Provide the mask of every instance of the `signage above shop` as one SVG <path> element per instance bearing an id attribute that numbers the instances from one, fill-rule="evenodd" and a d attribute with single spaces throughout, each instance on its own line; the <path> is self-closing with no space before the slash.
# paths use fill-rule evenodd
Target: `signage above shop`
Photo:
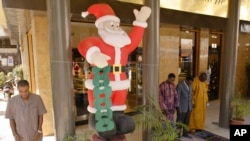
<path id="1" fill-rule="evenodd" d="M 250 33 L 250 23 L 240 23 L 240 32 L 249 33 Z"/>

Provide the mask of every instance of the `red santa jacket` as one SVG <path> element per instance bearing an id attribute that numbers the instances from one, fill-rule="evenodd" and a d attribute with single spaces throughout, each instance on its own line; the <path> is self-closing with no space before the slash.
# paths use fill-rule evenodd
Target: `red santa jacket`
<path id="1" fill-rule="evenodd" d="M 128 56 L 131 52 L 135 50 L 142 39 L 144 32 L 144 28 L 139 26 L 134 26 L 131 31 L 129 35 L 130 39 L 131 39 L 131 43 L 121 48 L 119 47 L 114 47 L 107 44 L 99 37 L 93 37 L 87 38 L 81 41 L 78 47 L 80 54 L 86 58 L 93 53 L 94 50 L 98 50 L 102 53 L 107 55 L 111 57 L 110 61 L 109 59 L 107 63 L 111 66 L 117 65 L 126 66 L 128 58 Z M 126 73 L 124 72 L 118 74 L 116 73 L 110 72 L 109 75 L 110 81 L 110 85 L 113 91 L 116 90 L 123 90 L 129 88 L 130 83 L 128 79 L 127 81 Z M 85 83 L 86 88 L 93 90 L 92 78 L 92 75 L 90 75 L 90 79 L 86 80 Z"/>

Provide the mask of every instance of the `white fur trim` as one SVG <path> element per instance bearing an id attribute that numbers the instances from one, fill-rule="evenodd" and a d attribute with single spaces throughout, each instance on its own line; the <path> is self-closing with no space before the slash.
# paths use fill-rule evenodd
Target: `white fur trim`
<path id="1" fill-rule="evenodd" d="M 86 11 L 87 12 L 81 12 L 81 16 L 84 18 L 88 16 L 86 15 L 90 14 Z"/>
<path id="2" fill-rule="evenodd" d="M 89 49 L 88 50 L 86 54 L 86 58 L 89 63 L 92 64 L 92 57 L 91 59 L 92 54 L 96 51 L 99 51 L 100 53 L 100 49 L 98 47 L 94 46 Z"/>
<path id="3" fill-rule="evenodd" d="M 111 109 L 113 111 L 123 111 L 128 107 L 125 105 L 121 105 L 119 106 L 112 106 Z M 96 109 L 94 107 L 88 106 L 87 109 L 90 113 L 96 113 Z M 108 110 L 102 110 L 102 112 L 106 112 Z"/>
<path id="4" fill-rule="evenodd" d="M 119 47 L 115 47 L 115 64 L 120 64 L 121 60 L 121 49 Z M 115 79 L 116 81 L 120 81 L 120 74 L 115 74 Z"/>
<path id="5" fill-rule="evenodd" d="M 147 23 L 146 22 L 138 21 L 133 21 L 133 25 L 135 26 L 139 26 L 145 28 L 147 27 Z"/>
<path id="6" fill-rule="evenodd" d="M 109 84 L 114 92 L 116 90 L 121 90 L 128 89 L 130 85 L 130 81 L 128 80 L 123 80 L 119 81 L 110 81 L 110 84 Z M 88 79 L 86 80 L 85 81 L 85 85 L 87 89 L 93 90 L 93 81 L 92 79 Z"/>
<path id="7" fill-rule="evenodd" d="M 104 22 L 105 21 L 110 21 L 108 20 L 120 22 L 120 19 L 118 17 L 111 15 L 106 15 L 101 17 L 100 17 L 95 21 L 95 25 L 98 29 L 100 23 Z"/>

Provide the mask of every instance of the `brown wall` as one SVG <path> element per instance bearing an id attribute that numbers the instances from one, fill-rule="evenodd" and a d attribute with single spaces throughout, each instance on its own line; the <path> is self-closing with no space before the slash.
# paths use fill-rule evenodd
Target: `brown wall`
<path id="1" fill-rule="evenodd" d="M 242 33 L 240 33 L 239 36 L 238 41 L 239 39 L 238 54 L 237 60 L 236 73 L 236 86 L 235 90 L 238 91 L 243 91 L 241 92 L 246 93 L 247 89 L 247 81 L 245 68 L 247 63 L 250 63 L 250 57 L 249 59 L 250 49 L 250 34 Z"/>
<path id="2" fill-rule="evenodd" d="M 179 59 L 179 49 L 180 31 L 179 26 L 172 26 L 168 25 L 170 26 L 162 27 L 160 29 L 160 58 L 159 63 L 160 61 L 159 72 L 159 83 L 160 83 L 165 80 L 166 80 L 169 73 L 174 73 L 176 76 L 176 84 L 178 81 L 178 77 Z"/>
<path id="3" fill-rule="evenodd" d="M 199 75 L 199 73 L 204 72 L 206 72 L 208 68 L 208 55 L 209 39 L 209 30 L 207 29 L 201 29 L 200 34 L 199 40 L 200 40 L 198 47 L 199 47 L 199 65 L 197 75 Z"/>

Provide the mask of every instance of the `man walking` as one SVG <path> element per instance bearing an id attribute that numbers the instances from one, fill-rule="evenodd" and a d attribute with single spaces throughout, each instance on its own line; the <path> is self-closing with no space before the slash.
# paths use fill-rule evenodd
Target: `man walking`
<path id="1" fill-rule="evenodd" d="M 42 139 L 42 132 L 43 116 L 46 112 L 46 110 L 42 100 L 40 96 L 35 94 L 31 94 L 29 91 L 29 85 L 28 81 L 24 80 L 20 80 L 17 85 L 18 91 L 19 91 L 19 95 L 12 97 L 8 103 L 5 115 L 5 117 L 9 119 L 10 121 L 10 125 L 15 141 L 41 141 Z"/>

